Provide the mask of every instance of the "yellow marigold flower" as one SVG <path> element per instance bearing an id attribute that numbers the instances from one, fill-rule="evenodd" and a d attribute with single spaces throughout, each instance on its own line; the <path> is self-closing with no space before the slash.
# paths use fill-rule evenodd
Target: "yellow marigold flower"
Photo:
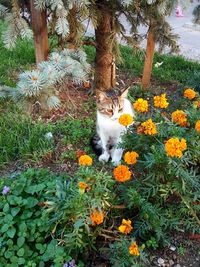
<path id="1" fill-rule="evenodd" d="M 131 172 L 130 172 L 128 167 L 124 165 L 119 165 L 119 166 L 115 168 L 113 172 L 115 179 L 116 180 L 120 182 L 124 182 L 130 180 L 131 176 Z"/>
<path id="2" fill-rule="evenodd" d="M 158 108 L 167 108 L 169 104 L 167 101 L 166 96 L 166 94 L 162 94 L 159 96 L 154 96 L 154 106 Z"/>
<path id="3" fill-rule="evenodd" d="M 140 255 L 139 248 L 136 242 L 134 242 L 130 245 L 129 249 L 129 253 L 132 255 L 139 256 Z"/>
<path id="4" fill-rule="evenodd" d="M 124 114 L 120 116 L 119 119 L 119 123 L 124 126 L 127 126 L 133 123 L 133 117 L 129 114 Z"/>
<path id="5" fill-rule="evenodd" d="M 131 223 L 131 220 L 127 220 L 123 219 L 122 222 L 122 223 L 118 228 L 118 230 L 122 233 L 126 234 L 130 233 L 133 228 L 131 225 L 132 221 Z"/>
<path id="6" fill-rule="evenodd" d="M 173 121 L 183 127 L 187 126 L 187 114 L 185 114 L 183 110 L 177 110 L 173 112 L 171 116 Z"/>
<path id="7" fill-rule="evenodd" d="M 79 185 L 78 183 L 79 188 L 84 190 L 90 188 L 90 187 L 87 183 L 83 182 L 79 182 Z"/>
<path id="8" fill-rule="evenodd" d="M 141 126 L 144 127 L 144 133 L 148 135 L 153 135 L 157 134 L 157 131 L 155 123 L 153 123 L 152 119 L 148 119 L 148 120 L 142 123 Z"/>
<path id="9" fill-rule="evenodd" d="M 187 149 L 187 146 L 186 141 L 183 137 L 180 141 L 178 138 L 170 138 L 165 144 L 165 148 L 167 155 L 167 156 L 174 157 L 178 157 L 178 158 L 182 157 L 183 153 L 182 152 Z"/>
<path id="10" fill-rule="evenodd" d="M 137 159 L 139 156 L 137 152 L 131 151 L 133 152 L 126 152 L 124 156 L 124 161 L 128 164 L 135 164 L 137 161 Z"/>
<path id="11" fill-rule="evenodd" d="M 78 162 L 79 160 L 79 165 L 83 165 L 84 166 L 89 165 L 87 166 L 92 165 L 93 161 L 91 157 L 87 155 L 82 155 L 81 157 L 80 155 Z"/>
<path id="12" fill-rule="evenodd" d="M 199 132 L 200 132 L 200 120 L 198 120 L 195 125 L 195 129 Z"/>
<path id="13" fill-rule="evenodd" d="M 92 222 L 92 226 L 98 225 L 103 223 L 104 219 L 104 214 L 101 210 L 100 212 L 97 208 L 95 209 L 94 209 L 90 216 Z"/>
<path id="14" fill-rule="evenodd" d="M 185 90 L 184 93 L 184 97 L 185 97 L 191 100 L 192 99 L 196 97 L 196 93 L 193 89 L 189 88 Z"/>
<path id="15" fill-rule="evenodd" d="M 147 100 L 142 99 L 144 98 L 139 98 L 133 105 L 135 110 L 137 110 L 139 112 L 148 112 L 148 104 Z"/>

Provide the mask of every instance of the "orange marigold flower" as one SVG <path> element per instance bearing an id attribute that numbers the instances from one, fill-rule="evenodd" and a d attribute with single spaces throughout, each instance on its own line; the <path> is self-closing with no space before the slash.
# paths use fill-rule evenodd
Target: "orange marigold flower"
<path id="1" fill-rule="evenodd" d="M 189 98 L 187 99 L 192 99 L 196 97 L 196 93 L 193 89 L 189 88 L 185 90 L 184 93 L 184 97 Z"/>
<path id="2" fill-rule="evenodd" d="M 166 94 L 162 94 L 159 96 L 154 96 L 154 106 L 158 108 L 167 108 L 169 104 L 167 101 L 166 96 Z"/>
<path id="3" fill-rule="evenodd" d="M 183 137 L 180 141 L 178 138 L 170 138 L 165 144 L 165 148 L 167 155 L 167 156 L 174 157 L 178 157 L 178 158 L 182 157 L 183 153 L 182 152 L 187 149 L 187 146 L 186 141 Z"/>
<path id="4" fill-rule="evenodd" d="M 79 185 L 78 183 L 79 188 L 84 190 L 90 188 L 90 187 L 87 183 L 83 182 L 79 182 Z"/>
<path id="5" fill-rule="evenodd" d="M 148 112 L 148 104 L 147 100 L 142 99 L 144 98 L 139 98 L 133 105 L 135 110 L 137 110 L 139 112 Z"/>
<path id="6" fill-rule="evenodd" d="M 177 110 L 173 112 L 171 116 L 173 121 L 176 123 L 178 123 L 180 126 L 185 127 L 187 126 L 187 114 L 185 114 L 183 110 Z"/>
<path id="7" fill-rule="evenodd" d="M 155 123 L 153 123 L 152 119 L 148 119 L 148 120 L 142 123 L 141 126 L 144 127 L 144 133 L 148 135 L 153 135 L 157 134 L 157 131 Z"/>
<path id="8" fill-rule="evenodd" d="M 92 222 L 92 226 L 98 225 L 103 223 L 104 219 L 104 215 L 103 211 L 99 211 L 96 207 L 91 214 L 90 217 Z"/>
<path id="9" fill-rule="evenodd" d="M 118 228 L 118 230 L 122 233 L 126 234 L 130 233 L 133 228 L 131 225 L 132 221 L 131 223 L 131 220 L 127 220 L 123 219 L 122 222 L 122 223 Z"/>
<path id="10" fill-rule="evenodd" d="M 124 156 L 124 161 L 128 164 L 135 164 L 137 161 L 137 159 L 139 156 L 137 152 L 131 151 L 133 152 L 126 152 Z"/>
<path id="11" fill-rule="evenodd" d="M 89 165 L 87 166 L 92 165 L 93 161 L 91 157 L 87 155 L 82 155 L 81 157 L 80 155 L 79 161 L 79 165 L 83 165 L 84 166 Z"/>
<path id="12" fill-rule="evenodd" d="M 120 116 L 119 119 L 119 123 L 124 126 L 127 126 L 133 123 L 133 117 L 129 114 L 124 114 Z"/>
<path id="13" fill-rule="evenodd" d="M 200 120 L 198 120 L 195 125 L 195 129 L 199 132 L 200 132 Z"/>
<path id="14" fill-rule="evenodd" d="M 129 253 L 132 255 L 139 256 L 140 255 L 139 248 L 136 242 L 134 242 L 130 245 L 129 249 Z"/>
<path id="15" fill-rule="evenodd" d="M 115 179 L 116 180 L 120 182 L 124 182 L 130 180 L 131 176 L 131 172 L 130 172 L 128 167 L 124 165 L 119 165 L 119 166 L 115 168 L 113 172 Z"/>

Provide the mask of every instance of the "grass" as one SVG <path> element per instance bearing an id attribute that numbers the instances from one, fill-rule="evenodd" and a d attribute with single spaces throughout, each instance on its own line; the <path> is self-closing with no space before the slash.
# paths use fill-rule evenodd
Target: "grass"
<path id="1" fill-rule="evenodd" d="M 2 40 L 2 34 L 5 29 L 5 24 L 1 23 L 0 24 L 0 84 L 4 84 L 8 86 L 15 86 L 17 78 L 19 73 L 22 72 L 27 69 L 31 69 L 33 64 L 35 63 L 34 49 L 33 42 L 22 40 L 18 41 L 16 48 L 12 50 L 9 50 L 5 48 Z"/>
<path id="2" fill-rule="evenodd" d="M 1 149 L 0 158 L 0 166 L 4 165 L 9 162 L 20 159 L 30 159 L 38 160 L 40 156 L 41 156 L 54 146 L 53 144 L 45 138 L 45 134 L 52 129 L 52 125 L 46 125 L 40 122 L 34 123 L 29 116 L 23 114 L 16 106 L 9 102 L 9 108 L 1 112 L 0 123 L 1 134 L 0 135 L 0 151 Z"/>
<path id="3" fill-rule="evenodd" d="M 1 100 L 0 105 L 1 109 L 0 124 L 0 166 L 6 165 L 7 163 L 18 160 L 25 161 L 30 160 L 34 162 L 39 162 L 49 151 L 55 151 L 57 144 L 55 140 L 60 140 L 62 146 L 67 148 L 67 158 L 69 159 L 74 157 L 76 150 L 83 148 L 87 153 L 89 150 L 89 144 L 91 136 L 94 134 L 94 120 L 90 118 L 83 119 L 85 120 L 66 118 L 55 123 L 47 123 L 39 121 L 33 121 L 31 117 L 23 113 L 16 105 L 11 102 L 2 102 Z M 44 135 L 49 132 L 52 132 L 54 138 L 52 140 L 48 140 Z"/>

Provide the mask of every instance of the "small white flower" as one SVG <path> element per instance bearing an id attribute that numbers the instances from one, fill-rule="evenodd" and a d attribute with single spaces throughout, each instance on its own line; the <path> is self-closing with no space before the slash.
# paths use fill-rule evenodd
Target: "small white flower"
<path id="1" fill-rule="evenodd" d="M 50 132 L 49 132 L 45 134 L 45 137 L 47 140 L 51 140 L 53 138 L 53 134 Z"/>
<path id="2" fill-rule="evenodd" d="M 156 62 L 154 66 L 157 68 L 161 66 L 163 63 L 163 62 L 158 63 L 160 62 Z"/>

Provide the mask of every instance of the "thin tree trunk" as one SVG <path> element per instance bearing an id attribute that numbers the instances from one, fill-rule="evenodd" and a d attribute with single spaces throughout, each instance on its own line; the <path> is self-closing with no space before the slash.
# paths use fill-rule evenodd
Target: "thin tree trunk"
<path id="1" fill-rule="evenodd" d="M 145 59 L 143 73 L 142 81 L 142 85 L 143 89 L 148 89 L 149 85 L 150 87 L 150 82 L 152 71 L 153 60 L 155 48 L 155 40 L 153 30 L 152 32 L 150 28 L 149 30 L 147 40 L 146 54 Z"/>
<path id="2" fill-rule="evenodd" d="M 96 43 L 96 49 L 95 72 L 95 85 L 96 89 L 101 89 L 99 90 L 105 91 L 110 89 L 115 86 L 115 64 L 113 52 L 113 44 L 115 37 L 115 32 L 113 29 L 113 18 L 112 14 L 106 6 L 102 4 L 101 6 L 99 3 L 99 12 L 100 16 L 98 18 L 98 25 L 95 31 Z"/>
<path id="3" fill-rule="evenodd" d="M 68 11 L 70 12 L 68 14 L 69 30 L 69 35 L 67 39 L 68 47 L 70 49 L 74 49 L 78 48 L 77 39 L 78 34 L 77 29 L 78 24 L 77 17 L 77 9 L 75 5 L 74 5 L 72 9 Z"/>
<path id="4" fill-rule="evenodd" d="M 35 7 L 34 0 L 31 0 L 30 3 L 31 11 L 31 15 L 32 29 L 34 34 L 35 54 L 36 58 L 36 62 L 37 64 L 41 62 L 42 61 L 47 60 L 48 55 L 49 51 L 48 40 L 48 32 L 46 15 L 46 11 L 41 11 L 36 9 Z"/>

